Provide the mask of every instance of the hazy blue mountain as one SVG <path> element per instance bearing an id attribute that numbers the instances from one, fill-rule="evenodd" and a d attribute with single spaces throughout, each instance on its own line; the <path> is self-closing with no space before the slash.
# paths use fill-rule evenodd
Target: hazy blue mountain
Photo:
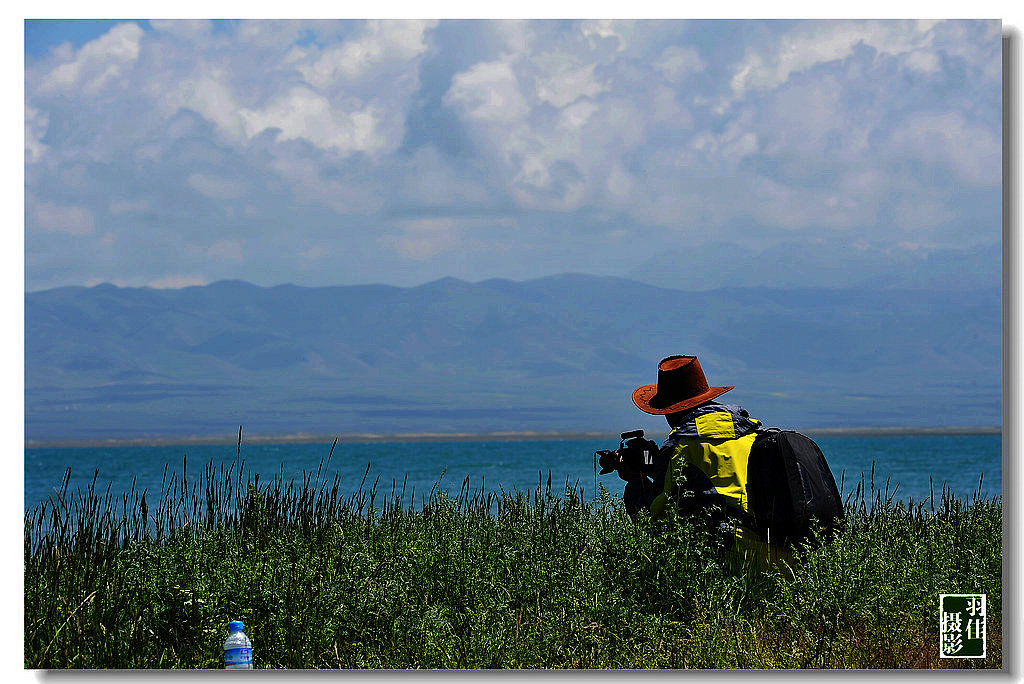
<path id="1" fill-rule="evenodd" d="M 26 440 L 35 441 L 232 434 L 242 424 L 248 434 L 438 432 L 663 429 L 664 419 L 647 417 L 634 408 L 629 397 L 635 386 L 655 381 L 657 360 L 672 353 L 698 353 L 712 384 L 738 386 L 728 397 L 769 423 L 801 427 L 868 425 L 999 425 L 1001 421 L 1001 298 L 999 288 L 936 290 L 881 288 L 814 289 L 723 288 L 701 292 L 686 292 L 619 278 L 564 275 L 528 281 L 491 280 L 473 283 L 447 278 L 417 287 L 363 286 L 310 288 L 287 285 L 265 288 L 234 280 L 176 290 L 119 287 L 65 288 L 25 294 Z"/>
<path id="2" fill-rule="evenodd" d="M 884 247 L 849 242 L 838 248 L 834 239 L 823 238 L 816 242 L 784 243 L 762 250 L 755 250 L 729 243 L 713 242 L 696 247 L 667 251 L 653 257 L 627 274 L 629 278 L 658 286 L 686 290 L 710 290 L 724 287 L 827 288 L 869 287 L 873 289 L 948 289 L 953 286 L 966 289 L 1001 287 L 1001 243 L 955 249 L 944 249 L 893 245 Z"/>

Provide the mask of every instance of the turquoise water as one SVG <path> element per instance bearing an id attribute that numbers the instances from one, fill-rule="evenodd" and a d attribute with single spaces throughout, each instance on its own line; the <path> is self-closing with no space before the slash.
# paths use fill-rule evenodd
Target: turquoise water
<path id="1" fill-rule="evenodd" d="M 375 484 L 382 495 L 406 486 L 407 497 L 415 491 L 415 503 L 436 487 L 457 493 L 468 476 L 471 491 L 530 491 L 551 478 L 552 493 L 562 492 L 567 484 L 592 497 L 598 482 L 620 496 L 624 483 L 614 475 L 595 476 L 593 452 L 597 449 L 617 447 L 618 441 L 569 441 L 413 442 L 338 444 L 319 479 L 332 482 L 338 474 L 344 495 L 358 491 L 365 475 L 364 490 Z M 158 495 L 165 470 L 194 482 L 208 463 L 228 465 L 242 461 L 246 475 L 259 474 L 261 483 L 283 473 L 285 480 L 315 473 L 331 452 L 331 444 L 243 445 L 239 456 L 237 445 L 195 446 L 45 448 L 25 449 L 24 476 L 25 511 L 34 507 L 60 486 L 67 468 L 71 469 L 69 489 L 88 486 L 96 473 L 97 488 L 102 494 L 108 485 L 112 494 L 129 491 L 134 477 L 136 490 Z M 896 499 L 926 500 L 933 489 L 937 498 L 945 485 L 961 498 L 970 499 L 978 490 L 985 499 L 1002 493 L 1002 443 L 1000 435 L 976 436 L 822 437 L 817 439 L 845 496 L 862 480 L 870 487 L 873 466 L 875 489 L 896 491 Z"/>

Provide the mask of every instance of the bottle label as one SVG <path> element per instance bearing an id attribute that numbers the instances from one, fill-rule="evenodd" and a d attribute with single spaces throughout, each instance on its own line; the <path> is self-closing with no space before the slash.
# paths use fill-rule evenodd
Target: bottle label
<path id="1" fill-rule="evenodd" d="M 231 648 L 224 651 L 225 665 L 225 669 L 252 669 L 252 648 Z"/>

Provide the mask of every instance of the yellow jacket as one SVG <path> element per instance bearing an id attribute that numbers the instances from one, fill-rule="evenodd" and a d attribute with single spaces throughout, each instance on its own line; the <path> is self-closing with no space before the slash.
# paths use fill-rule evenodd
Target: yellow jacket
<path id="1" fill-rule="evenodd" d="M 738 406 L 710 402 L 697 407 L 682 417 L 665 442 L 665 447 L 673 447 L 660 494 L 653 501 L 650 508 L 653 518 L 662 515 L 668 499 L 673 493 L 687 466 L 694 466 L 705 475 L 724 506 L 745 516 L 753 513 L 748 509 L 747 485 L 747 466 L 750 453 L 760 422 L 750 418 L 746 411 Z M 764 567 L 781 559 L 790 560 L 789 552 L 774 545 L 769 546 L 754 530 L 737 523 L 731 552 Z"/>

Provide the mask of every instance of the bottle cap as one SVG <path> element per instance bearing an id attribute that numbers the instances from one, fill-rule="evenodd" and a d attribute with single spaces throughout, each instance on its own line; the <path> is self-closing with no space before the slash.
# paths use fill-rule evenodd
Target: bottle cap
<path id="1" fill-rule="evenodd" d="M 229 631 L 233 632 L 236 631 L 241 631 L 244 629 L 244 625 L 242 621 L 233 621 L 229 623 Z"/>

